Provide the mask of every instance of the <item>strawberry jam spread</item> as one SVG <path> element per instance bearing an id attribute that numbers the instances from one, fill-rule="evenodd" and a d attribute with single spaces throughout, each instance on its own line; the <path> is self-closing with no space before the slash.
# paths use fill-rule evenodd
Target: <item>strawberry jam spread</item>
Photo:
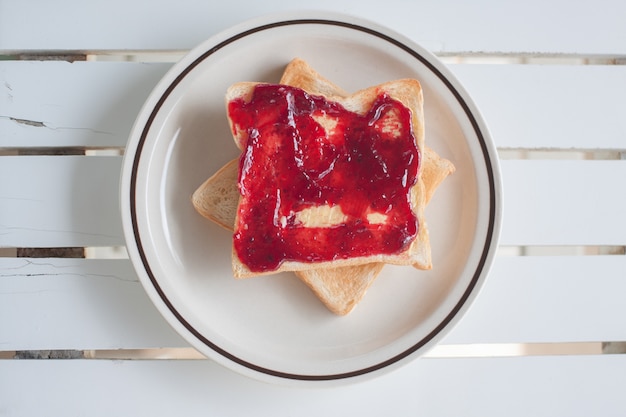
<path id="1" fill-rule="evenodd" d="M 258 84 L 249 102 L 240 99 L 228 102 L 228 111 L 235 135 L 243 131 L 247 139 L 240 159 L 239 189 L 242 196 L 238 211 L 238 222 L 235 226 L 234 247 L 239 258 L 252 272 L 275 271 L 284 261 L 317 262 L 380 254 L 398 254 L 407 249 L 417 235 L 418 223 L 411 202 L 411 188 L 416 182 L 420 157 L 412 131 L 411 110 L 382 92 L 364 115 L 349 111 L 341 105 L 290 86 L 268 84 Z M 322 206 L 340 209 L 341 222 L 329 225 L 306 225 L 297 213 Z"/>

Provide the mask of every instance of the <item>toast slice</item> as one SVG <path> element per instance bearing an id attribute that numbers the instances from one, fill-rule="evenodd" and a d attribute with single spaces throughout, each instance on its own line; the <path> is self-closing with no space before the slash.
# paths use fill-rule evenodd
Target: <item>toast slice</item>
<path id="1" fill-rule="evenodd" d="M 423 104 L 421 86 L 416 79 L 403 79 L 388 82 L 361 90 L 347 97 L 313 98 L 303 93 L 301 89 L 269 84 L 245 82 L 235 84 L 228 89 L 226 96 L 229 120 L 235 142 L 243 151 L 240 179 L 241 194 L 235 226 L 233 253 L 233 271 L 236 278 L 244 278 L 280 272 L 357 265 L 376 262 L 404 265 L 418 265 L 425 270 L 431 268 L 430 247 L 424 213 L 424 184 L 419 178 L 418 162 L 424 150 Z M 303 190 L 315 189 L 313 193 L 293 195 L 293 176 Z M 327 250 L 327 246 L 339 241 L 350 250 Z M 363 136 L 342 136 L 350 130 L 361 129 L 368 132 Z M 352 209 L 354 196 L 362 198 L 357 203 L 359 211 L 345 212 L 344 208 Z M 351 178 L 342 187 L 335 185 L 344 178 Z M 265 238 L 274 234 L 281 236 L 279 240 Z M 368 240 L 359 242 L 360 236 L 368 236 Z M 307 137 L 306 128 L 315 130 Z M 354 121 L 362 123 L 353 128 Z"/>

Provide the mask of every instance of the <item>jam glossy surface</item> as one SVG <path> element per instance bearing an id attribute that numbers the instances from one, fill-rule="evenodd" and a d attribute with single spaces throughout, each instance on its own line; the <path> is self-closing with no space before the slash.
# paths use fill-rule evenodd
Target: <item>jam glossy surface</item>
<path id="1" fill-rule="evenodd" d="M 240 159 L 239 189 L 242 196 L 234 236 L 234 247 L 240 260 L 252 271 L 259 272 L 275 270 L 285 261 L 316 262 L 378 254 L 396 254 L 406 250 L 417 235 L 418 225 L 411 203 L 410 190 L 416 181 L 420 158 L 412 131 L 410 110 L 385 94 L 379 95 L 367 113 L 362 115 L 347 110 L 338 103 L 308 94 L 302 90 L 282 85 L 261 84 L 256 86 L 251 101 L 235 100 L 228 103 L 228 111 L 235 130 L 244 130 L 247 140 Z M 343 218 L 339 224 L 311 227 L 302 224 L 297 214 L 305 210 L 322 206 L 340 208 Z"/>

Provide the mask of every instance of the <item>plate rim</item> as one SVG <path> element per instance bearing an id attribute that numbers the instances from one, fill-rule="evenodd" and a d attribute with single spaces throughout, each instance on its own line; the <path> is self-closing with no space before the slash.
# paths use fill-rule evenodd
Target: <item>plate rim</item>
<path id="1" fill-rule="evenodd" d="M 417 352 L 433 345 L 453 328 L 479 292 L 492 265 L 500 233 L 501 215 L 501 184 L 499 162 L 491 136 L 479 110 L 465 89 L 452 73 L 440 62 L 436 56 L 417 43 L 394 31 L 370 21 L 339 13 L 323 13 L 300 12 L 267 15 L 238 24 L 209 38 L 193 49 L 166 73 L 152 91 L 138 115 L 129 136 L 128 145 L 133 147 L 125 152 L 120 186 L 123 227 L 130 259 L 151 299 L 168 322 L 180 335 L 194 346 L 199 343 L 219 357 L 209 356 L 228 367 L 242 371 L 249 376 L 273 380 L 333 382 L 352 380 L 392 369 L 412 357 Z M 359 31 L 383 40 L 411 55 L 430 70 L 446 87 L 463 110 L 478 140 L 485 165 L 489 188 L 489 215 L 487 231 L 481 254 L 469 283 L 454 306 L 434 329 L 407 349 L 383 361 L 353 371 L 322 375 L 298 374 L 269 369 L 238 357 L 214 343 L 202 334 L 178 311 L 159 284 L 147 257 L 138 224 L 137 201 L 137 185 L 139 164 L 148 133 L 158 113 L 167 99 L 185 77 L 206 58 L 225 47 L 249 35 L 285 26 L 304 24 L 331 25 Z M 180 332 L 180 326 L 196 339 L 191 341 L 188 336 Z M 163 308 L 167 309 L 168 315 L 164 314 Z"/>

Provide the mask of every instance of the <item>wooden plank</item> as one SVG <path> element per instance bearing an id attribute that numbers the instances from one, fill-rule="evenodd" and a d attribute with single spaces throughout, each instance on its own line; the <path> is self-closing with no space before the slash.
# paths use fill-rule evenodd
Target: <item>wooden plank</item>
<path id="1" fill-rule="evenodd" d="M 450 67 L 467 89 L 483 114 L 498 148 L 542 149 L 547 148 L 574 149 L 626 149 L 624 138 L 626 133 L 626 102 L 623 98 L 626 91 L 626 66 L 494 65 L 451 65 Z"/>
<path id="2" fill-rule="evenodd" d="M 626 313 L 622 296 L 626 291 L 626 257 L 618 255 L 601 256 L 527 256 L 517 257 L 499 256 L 480 294 L 472 307 L 455 328 L 442 342 L 443 344 L 496 343 L 593 342 L 626 340 Z"/>
<path id="3" fill-rule="evenodd" d="M 621 19 L 626 12 L 623 3 L 607 0 L 593 2 L 531 1 L 496 6 L 487 0 L 469 3 L 452 0 L 433 2 L 408 3 L 398 0 L 389 1 L 382 9 L 379 2 L 350 0 L 339 4 L 329 0 L 301 3 L 286 3 L 276 0 L 236 7 L 216 9 L 214 4 L 189 0 L 173 3 L 161 0 L 155 3 L 114 1 L 81 2 L 65 0 L 51 4 L 38 4 L 36 8 L 22 2 L 3 3 L 0 15 L 0 50 L 25 50 L 62 49 L 83 50 L 108 49 L 188 49 L 219 31 L 245 20 L 271 13 L 302 9 L 341 12 L 376 21 L 424 43 L 433 50 L 445 52 L 453 51 L 496 52 L 622 54 L 626 52 L 626 33 Z"/>
<path id="4" fill-rule="evenodd" d="M 0 160 L 0 202 L 0 246 L 15 247 L 69 247 L 92 246 L 116 246 L 124 244 L 119 209 L 118 185 L 121 166 L 121 157 L 109 156 L 1 156 Z"/>
<path id="5" fill-rule="evenodd" d="M 118 187 L 121 157 L 113 156 L 4 156 L 0 165 L 0 178 L 11 179 L 0 184 L 0 246 L 28 247 L 120 246 L 124 243 L 121 226 Z M 506 160 L 502 162 L 504 215 L 501 243 L 505 245 L 613 245 L 622 246 L 626 244 L 626 198 L 624 194 L 615 192 L 614 178 L 626 178 L 626 161 L 592 161 Z"/>
<path id="6" fill-rule="evenodd" d="M 0 390 L 3 394 L 2 409 L 6 417 L 36 415 L 43 409 L 50 415 L 88 415 L 93 416 L 130 415 L 173 416 L 184 410 L 186 416 L 206 415 L 305 416 L 335 415 L 340 410 L 350 410 L 350 414 L 364 417 L 385 415 L 402 416 L 426 415 L 431 416 L 502 416 L 518 417 L 586 416 L 601 414 L 605 416 L 622 416 L 626 411 L 626 398 L 623 394 L 625 357 L 621 355 L 592 356 L 449 359 L 424 359 L 416 361 L 392 374 L 362 383 L 328 389 L 294 388 L 262 383 L 235 374 L 210 361 L 15 360 L 0 360 Z"/>
<path id="7" fill-rule="evenodd" d="M 168 326 L 146 296 L 128 260 L 51 259 L 0 258 L 0 350 L 83 349 L 131 349 L 188 346 Z M 595 342 L 626 340 L 626 318 L 622 296 L 626 291 L 626 257 L 616 255 L 577 257 L 497 257 L 494 267 L 481 293 L 466 315 L 441 344 L 538 343 Z M 601 304 L 589 301 L 601 299 Z"/>
<path id="8" fill-rule="evenodd" d="M 188 346 L 167 324 L 150 301 L 138 280 L 130 262 L 126 260 L 0 258 L 0 350 L 77 349 L 106 349 L 160 347 L 183 347 Z"/>
<path id="9" fill-rule="evenodd" d="M 171 64 L 103 63 L 86 63 L 6 61 L 0 63 L 0 89 L 4 89 L 5 94 L 0 94 L 0 129 L 3 133 L 0 139 L 0 147 L 79 147 L 83 148 L 122 147 L 126 144 L 129 132 L 140 109 L 151 90 L 169 68 Z"/>
<path id="10" fill-rule="evenodd" d="M 626 193 L 618 192 L 615 181 L 621 178 L 626 178 L 626 161 L 599 161 L 511 160 L 502 162 L 503 180 L 503 223 L 501 245 L 613 245 L 622 246 L 626 244 L 626 219 L 623 214 L 626 210 Z"/>
<path id="11" fill-rule="evenodd" d="M 624 149 L 624 134 L 626 130 L 626 121 L 621 115 L 626 113 L 626 102 L 620 98 L 626 89 L 626 66 L 490 65 L 449 65 L 466 87 L 483 113 L 498 147 L 532 149 L 539 148 Z M 120 147 L 125 145 L 130 129 L 141 106 L 162 75 L 170 68 L 170 64 L 148 64 L 125 62 L 81 62 L 77 63 L 0 61 L 0 87 L 5 89 L 6 94 L 0 96 L 0 128 L 4 133 L 0 138 L 0 147 Z M 41 79 L 50 79 L 55 81 L 42 83 Z"/>

